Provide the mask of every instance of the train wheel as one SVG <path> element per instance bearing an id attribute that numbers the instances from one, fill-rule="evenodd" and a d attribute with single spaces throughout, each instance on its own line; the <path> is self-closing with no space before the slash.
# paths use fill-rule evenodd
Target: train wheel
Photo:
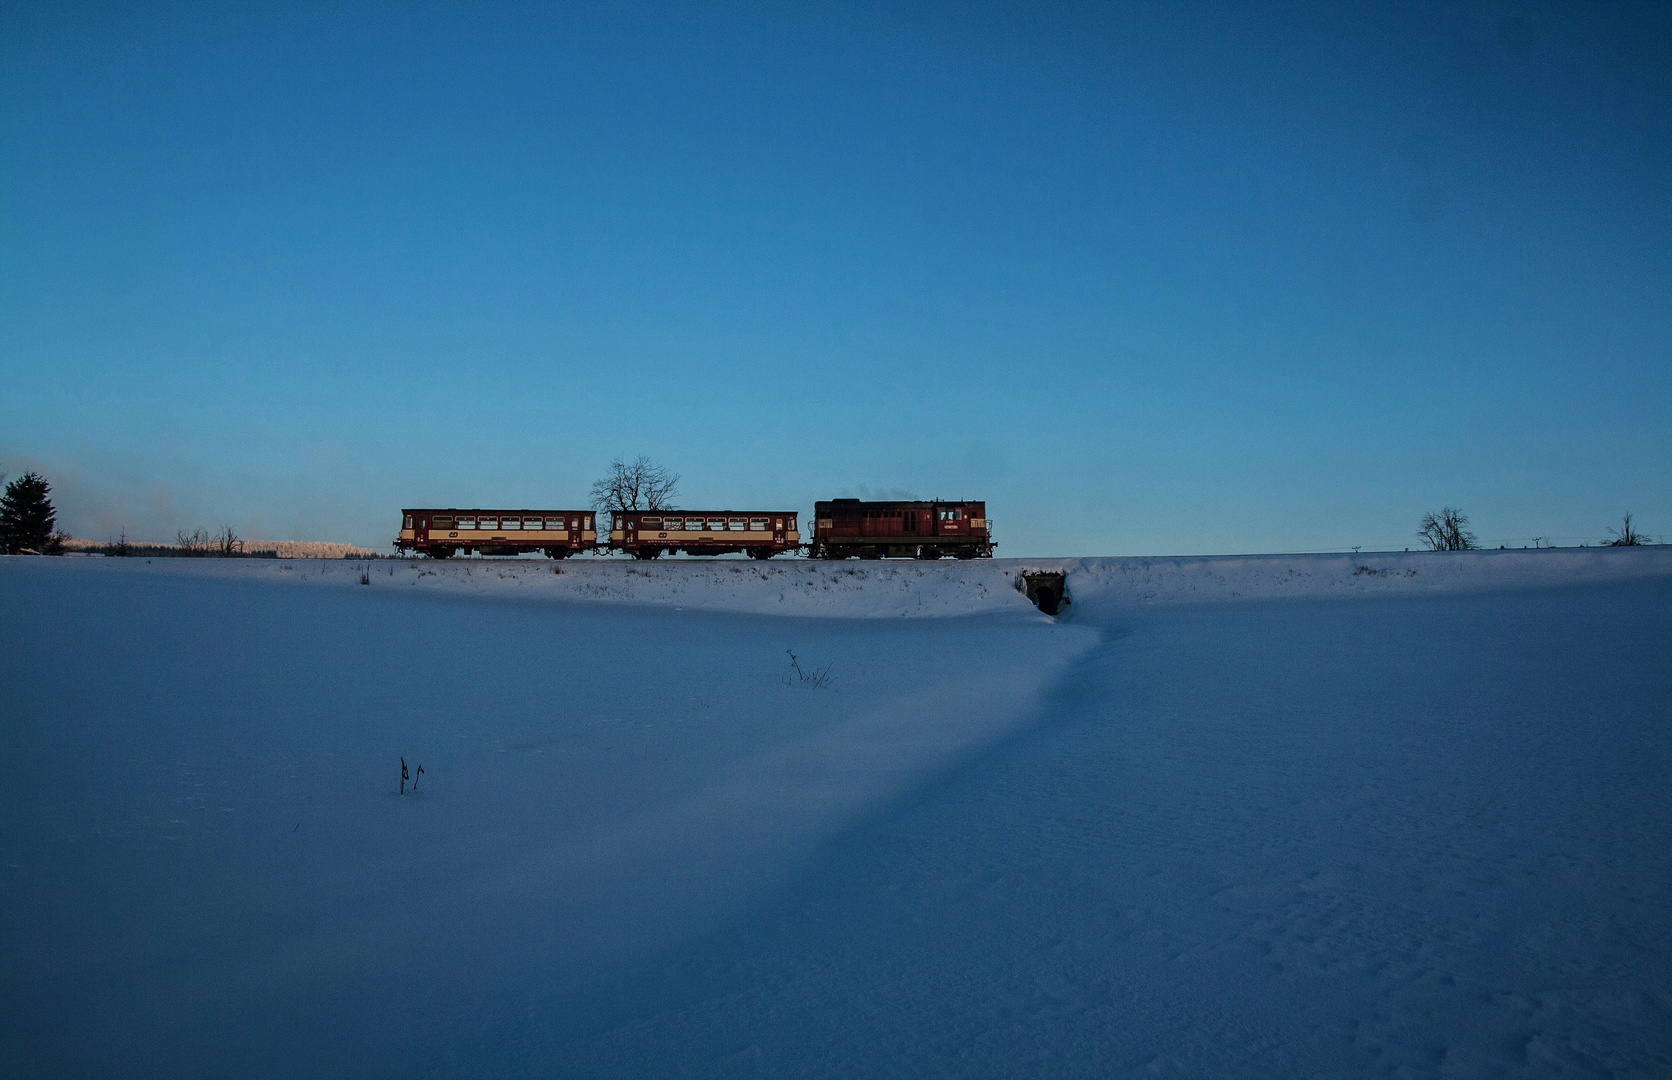
<path id="1" fill-rule="evenodd" d="M 645 560 L 652 560 L 658 558 L 661 553 L 660 549 L 654 548 L 640 548 L 634 550 L 633 554 L 636 559 Z"/>
<path id="2" fill-rule="evenodd" d="M 446 559 L 451 557 L 454 553 L 454 549 L 447 547 L 433 547 L 425 550 L 425 552 L 429 557 L 437 559 Z"/>

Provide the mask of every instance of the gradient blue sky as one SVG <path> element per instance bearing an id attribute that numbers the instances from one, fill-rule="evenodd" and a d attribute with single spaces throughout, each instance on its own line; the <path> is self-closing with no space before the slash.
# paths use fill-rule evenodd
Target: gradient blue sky
<path id="1" fill-rule="evenodd" d="M 646 453 L 684 474 L 685 506 L 809 508 L 814 498 L 875 493 L 987 498 L 1006 555 L 1176 553 L 1407 547 L 1423 510 L 1459 504 L 1489 543 L 1599 536 L 1628 509 L 1651 534 L 1672 530 L 1672 6 L 1650 5 L 710 4 L 79 5 L 55 2 L 0 6 L 0 470 L 42 469 L 57 485 L 64 522 L 76 535 L 168 538 L 180 526 L 232 524 L 247 536 L 388 543 L 401 505 L 575 506 L 614 454 Z"/>

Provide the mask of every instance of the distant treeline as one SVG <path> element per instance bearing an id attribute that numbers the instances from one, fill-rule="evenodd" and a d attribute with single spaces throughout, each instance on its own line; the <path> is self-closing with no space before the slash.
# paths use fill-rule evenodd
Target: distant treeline
<path id="1" fill-rule="evenodd" d="M 122 538 L 103 542 L 77 538 L 66 538 L 62 546 L 65 553 L 117 557 L 168 558 L 349 559 L 363 560 L 389 558 L 393 556 L 349 544 L 318 541 L 237 541 L 232 545 L 209 544 L 167 544 L 135 542 Z"/>

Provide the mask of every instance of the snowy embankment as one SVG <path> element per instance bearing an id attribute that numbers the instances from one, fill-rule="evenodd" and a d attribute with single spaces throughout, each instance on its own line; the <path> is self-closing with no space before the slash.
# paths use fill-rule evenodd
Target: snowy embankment
<path id="1" fill-rule="evenodd" d="M 921 1075 L 1658 1075 L 1672 1072 L 1672 792 L 1672 549 L 1173 559 L 1011 560 L 972 563 L 396 562 L 351 562 L 0 559 L 0 757 L 0 1074 L 44 1076 Z M 1063 570 L 1074 604 L 1060 621 L 1041 616 L 1013 586 L 1029 570 Z M 426 770 L 417 794 L 397 794 L 400 756 Z"/>
<path id="2" fill-rule="evenodd" d="M 363 570 L 373 586 L 461 596 L 658 606 L 687 610 L 837 618 L 937 618 L 1027 612 L 1031 606 L 1016 586 L 1020 574 L 1043 571 L 1065 572 L 1075 621 L 1102 620 L 1157 606 L 1256 600 L 1303 600 L 1470 593 L 1623 582 L 1672 575 L 1672 547 L 1248 556 L 1146 557 L 918 562 L 840 562 L 671 559 L 645 563 L 614 559 L 534 560 L 381 560 L 365 563 L 330 560 L 103 560 L 77 567 L 77 573 L 142 573 L 333 586 L 359 586 Z"/>

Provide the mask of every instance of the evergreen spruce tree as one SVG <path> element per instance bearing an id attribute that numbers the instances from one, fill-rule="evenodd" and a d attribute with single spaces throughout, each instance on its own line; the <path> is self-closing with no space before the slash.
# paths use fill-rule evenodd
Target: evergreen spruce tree
<path id="1" fill-rule="evenodd" d="M 7 484 L 0 500 L 0 549 L 9 555 L 29 550 L 46 554 L 55 544 L 56 512 L 49 498 L 51 487 L 44 478 L 33 472 L 28 472 Z"/>

